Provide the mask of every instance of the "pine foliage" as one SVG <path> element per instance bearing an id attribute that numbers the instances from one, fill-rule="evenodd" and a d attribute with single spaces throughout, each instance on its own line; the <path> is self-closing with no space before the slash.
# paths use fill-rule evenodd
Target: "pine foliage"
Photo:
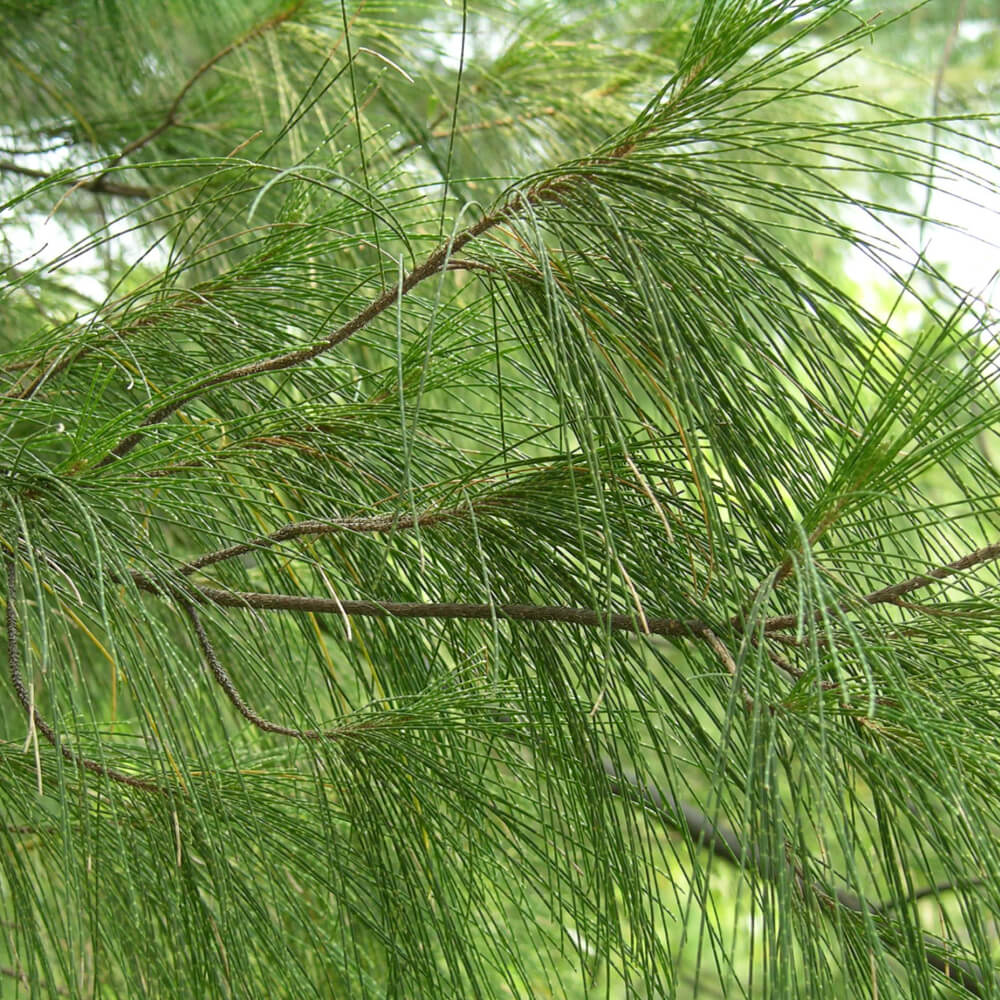
<path id="1" fill-rule="evenodd" d="M 29 997 L 1000 997 L 1000 745 L 996 328 L 987 306 L 906 248 L 929 182 L 996 197 L 993 151 L 977 118 L 928 118 L 884 107 L 850 75 L 879 28 L 847 0 L 361 2 L 32 2 L 2 9 L 0 204 L 5 226 L 0 421 L 0 520 L 9 672 L 0 745 L 0 965 L 7 985 Z M 847 258 L 896 293 L 883 309 L 843 275 Z"/>

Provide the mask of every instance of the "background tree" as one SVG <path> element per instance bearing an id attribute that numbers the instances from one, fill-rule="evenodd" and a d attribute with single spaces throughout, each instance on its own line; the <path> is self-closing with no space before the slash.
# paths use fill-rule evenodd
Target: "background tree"
<path id="1" fill-rule="evenodd" d="M 997 192 L 985 122 L 951 117 L 947 68 L 996 57 L 964 23 L 988 16 L 988 5 L 932 3 L 903 23 L 841 0 L 395 4 L 80 1 L 6 4 L 2 16 L 4 291 L 0 459 L 9 679 L 0 749 L 2 972 L 15 995 L 85 997 L 994 996 L 1000 898 L 997 625 L 1000 621 L 995 320 L 979 288 L 960 289 L 909 241 L 927 239 L 926 190 L 944 183 L 987 206 Z M 934 90 L 899 83 L 900 111 L 845 83 L 885 69 L 878 27 L 897 48 L 908 30 L 934 41 Z"/>

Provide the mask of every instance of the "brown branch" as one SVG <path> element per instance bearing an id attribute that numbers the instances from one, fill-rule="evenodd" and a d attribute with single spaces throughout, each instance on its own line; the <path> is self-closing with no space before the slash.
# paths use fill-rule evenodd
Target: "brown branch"
<path id="1" fill-rule="evenodd" d="M 485 216 L 436 250 L 420 265 L 326 338 L 311 346 L 247 364 L 203 379 L 181 392 L 175 399 L 149 414 L 140 426 L 146 428 L 162 422 L 180 409 L 183 405 L 211 388 L 234 381 L 284 370 L 311 360 L 327 352 L 365 327 L 376 317 L 391 307 L 416 286 L 446 268 L 452 255 L 476 238 L 496 226 L 512 212 L 520 200 L 516 198 L 495 213 Z M 102 468 L 129 453 L 145 436 L 144 430 L 139 430 L 121 440 L 96 467 Z"/>
<path id="2" fill-rule="evenodd" d="M 225 46 L 201 65 L 188 79 L 177 93 L 167 111 L 163 120 L 142 136 L 129 143 L 111 159 L 103 174 L 97 180 L 101 180 L 109 170 L 129 155 L 145 146 L 177 123 L 177 115 L 181 105 L 188 94 L 200 79 L 224 58 L 263 33 L 276 27 L 294 15 L 303 4 L 305 0 L 296 0 L 290 7 L 253 27 L 237 39 Z"/>
<path id="3" fill-rule="evenodd" d="M 645 628 L 630 615 L 598 612 L 589 609 L 561 606 L 510 604 L 485 604 L 340 600 L 290 594 L 232 591 L 209 587 L 200 587 L 185 591 L 156 582 L 138 571 L 132 571 L 132 578 L 137 588 L 159 596 L 166 591 L 183 601 L 238 609 L 307 612 L 345 616 L 445 620 L 504 620 L 572 624 L 589 627 L 606 627 L 614 630 L 674 637 L 704 637 L 709 628 L 701 621 L 663 618 L 647 618 Z"/>
<path id="4" fill-rule="evenodd" d="M 977 877 L 972 879 L 957 881 L 945 881 L 913 891 L 903 899 L 890 900 L 872 909 L 881 913 L 893 908 L 909 904 L 930 897 L 936 897 L 942 894 L 956 891 L 960 889 L 977 887 L 988 883 L 988 879 Z"/>
<path id="5" fill-rule="evenodd" d="M 585 172 L 554 174 L 525 191 L 517 192 L 497 210 L 488 214 L 440 246 L 421 264 L 323 340 L 311 346 L 247 364 L 203 379 L 179 393 L 175 399 L 149 414 L 139 427 L 147 428 L 166 420 L 188 402 L 210 389 L 227 383 L 287 369 L 314 359 L 330 350 L 363 329 L 375 318 L 395 305 L 414 288 L 425 280 L 451 267 L 453 256 L 475 239 L 517 215 L 527 206 L 562 202 L 566 194 L 589 178 Z M 121 440 L 95 467 L 102 468 L 125 456 L 144 438 L 145 431 L 140 429 Z M 619 145 L 605 156 L 595 159 L 592 164 L 612 162 L 628 156 L 637 145 L 634 140 Z M 472 262 L 462 261 L 458 268 L 473 269 Z"/>
<path id="6" fill-rule="evenodd" d="M 977 565 L 1000 559 L 1000 542 L 976 550 L 946 565 L 900 583 L 866 595 L 863 600 L 870 604 L 890 603 L 904 595 Z"/>
<path id="7" fill-rule="evenodd" d="M 147 200 L 153 198 L 153 192 L 150 188 L 114 182 L 106 177 L 108 172 L 106 169 L 102 174 L 90 180 L 75 181 L 71 178 L 60 178 L 58 183 L 77 189 L 85 190 L 97 194 Z M 13 174 L 41 180 L 52 179 L 58 175 L 41 170 L 21 166 L 11 161 L 3 160 L 0 164 L 0 172 Z"/>
<path id="8" fill-rule="evenodd" d="M 161 596 L 165 591 L 182 600 L 233 608 L 319 613 L 345 616 L 455 620 L 497 620 L 562 623 L 671 637 L 697 637 L 708 642 L 733 677 L 737 673 L 734 659 L 706 622 L 696 619 L 648 618 L 644 625 L 629 615 L 597 612 L 590 609 L 547 605 L 371 601 L 344 600 L 292 594 L 233 591 L 201 586 L 188 592 L 155 581 L 139 571 L 131 571 L 133 582 L 141 590 Z M 207 554 L 179 567 L 181 573 L 189 574 L 205 566 L 294 537 L 338 531 L 390 531 L 394 520 L 390 515 L 375 518 L 345 519 L 335 522 L 308 521 L 291 523 L 271 534 Z M 859 598 L 868 604 L 893 603 L 898 597 L 981 563 L 1000 559 L 1000 543 L 974 551 L 940 568 Z M 421 516 L 399 518 L 396 525 L 407 526 L 460 515 L 465 508 L 454 508 Z M 799 619 L 793 615 L 767 619 L 764 630 L 771 633 L 797 625 Z M 784 663 L 778 664 L 794 676 L 796 672 Z M 842 602 L 839 607 L 849 610 L 852 602 Z M 784 638 L 779 634 L 769 634 L 770 639 Z"/>
<path id="9" fill-rule="evenodd" d="M 265 550 L 281 542 L 304 536 L 319 536 L 336 533 L 384 533 L 431 525 L 441 521 L 460 517 L 467 513 L 469 507 L 455 507 L 447 509 L 426 512 L 415 516 L 392 514 L 369 517 L 352 517 L 325 521 L 311 520 L 289 523 L 269 534 L 207 553 L 179 566 L 177 572 L 187 575 L 207 566 L 251 552 Z"/>
<path id="10" fill-rule="evenodd" d="M 242 716 L 257 728 L 265 732 L 305 740 L 335 739 L 343 734 L 337 731 L 301 730 L 269 721 L 261 716 L 243 699 L 219 660 L 198 613 L 192 604 L 185 602 L 182 606 L 190 619 L 206 662 L 216 681 Z"/>
<path id="11" fill-rule="evenodd" d="M 494 119 L 465 124 L 455 129 L 435 129 L 426 135 L 426 139 L 445 139 L 450 138 L 452 134 L 459 135 L 465 135 L 476 132 L 508 127 L 555 115 L 557 111 L 555 107 L 548 106 L 535 112 L 516 115 L 509 115 Z M 420 146 L 425 139 L 413 138 L 403 143 L 393 151 L 393 155 L 399 155 Z"/>
<path id="12" fill-rule="evenodd" d="M 16 979 L 26 986 L 30 987 L 34 985 L 41 990 L 54 992 L 60 996 L 72 996 L 71 991 L 65 987 L 55 986 L 37 981 L 33 983 L 29 976 L 24 972 L 18 969 L 4 966 L 0 968 L 0 975 Z"/>
<path id="13" fill-rule="evenodd" d="M 10 678 L 15 693 L 36 731 L 41 733 L 61 754 L 72 765 L 133 788 L 161 793 L 165 790 L 152 781 L 131 776 L 105 766 L 96 761 L 75 754 L 57 735 L 54 729 L 49 725 L 35 708 L 20 671 L 20 653 L 18 637 L 19 626 L 16 607 L 17 599 L 17 574 L 16 567 L 17 547 L 7 561 L 7 572 L 8 586 L 6 616 L 7 640 Z"/>
<path id="14" fill-rule="evenodd" d="M 738 687 L 746 709 L 751 712 L 754 707 L 754 699 L 743 690 L 739 677 L 738 667 L 730 651 L 709 628 L 704 627 L 700 635 L 713 650 L 732 678 L 734 685 Z"/>
<path id="15" fill-rule="evenodd" d="M 1000 559 L 1000 542 L 976 550 L 943 566 L 913 577 L 907 580 L 867 594 L 852 601 L 843 601 L 831 607 L 840 610 L 849 610 L 859 602 L 870 604 L 895 603 L 904 595 L 931 585 L 936 582 L 975 566 Z M 796 627 L 801 620 L 795 614 L 769 618 L 764 623 L 764 630 L 768 632 L 778 631 Z M 817 610 L 812 616 L 814 620 L 819 620 L 823 612 Z"/>

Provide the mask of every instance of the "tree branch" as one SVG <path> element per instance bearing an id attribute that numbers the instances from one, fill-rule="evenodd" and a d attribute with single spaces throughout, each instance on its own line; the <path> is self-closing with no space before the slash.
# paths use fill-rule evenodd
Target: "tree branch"
<path id="1" fill-rule="evenodd" d="M 860 597 L 852 601 L 842 601 L 825 610 L 837 609 L 847 611 L 860 602 L 872 605 L 884 603 L 895 603 L 904 595 L 925 587 L 975 566 L 1000 559 L 1000 541 L 976 550 L 943 566 L 906 580 Z M 796 627 L 800 622 L 800 617 L 793 615 L 771 617 L 764 622 L 764 632 L 775 632 Z M 813 620 L 820 620 L 822 612 L 818 610 L 812 614 Z M 740 627 L 737 622 L 732 622 L 736 627 Z"/>
<path id="2" fill-rule="evenodd" d="M 7 561 L 7 575 L 8 585 L 6 617 L 7 641 L 10 677 L 15 693 L 36 731 L 41 733 L 61 754 L 67 761 L 75 766 L 122 784 L 145 791 L 161 793 L 166 790 L 152 781 L 128 775 L 76 754 L 58 738 L 56 733 L 35 708 L 23 680 L 20 669 L 20 652 L 18 638 L 19 626 L 16 607 L 17 599 L 17 574 L 16 567 L 17 547 Z"/>
<path id="3" fill-rule="evenodd" d="M 511 604 L 498 605 L 462 603 L 347 601 L 303 595 L 231 591 L 202 586 L 188 593 L 167 587 L 176 596 L 218 606 L 258 610 L 299 611 L 366 617 L 484 620 L 499 618 L 519 621 L 558 622 L 674 637 L 697 637 L 707 640 L 731 674 L 735 676 L 735 662 L 707 623 L 698 619 L 649 618 L 645 628 L 628 615 L 600 613 L 587 609 L 559 606 Z M 414 517 L 389 515 L 370 518 L 293 522 L 270 534 L 203 555 L 177 568 L 186 575 L 211 564 L 302 535 L 318 535 L 343 531 L 390 531 L 394 525 L 405 528 L 463 515 L 465 507 L 457 507 Z M 1000 542 L 970 553 L 939 568 L 856 599 L 869 604 L 895 603 L 899 597 L 979 564 L 1000 559 Z M 770 638 L 781 639 L 780 631 L 798 625 L 799 617 L 790 615 L 767 619 L 763 625 Z M 160 595 L 165 588 L 137 570 L 131 573 L 134 583 L 144 591 Z M 857 601 L 843 601 L 835 606 L 848 611 Z"/>
<path id="4" fill-rule="evenodd" d="M 703 847 L 725 862 L 744 871 L 748 865 L 769 881 L 777 881 L 781 876 L 781 869 L 755 849 L 748 849 L 731 829 L 715 824 L 700 810 L 686 803 L 679 803 L 652 784 L 642 784 L 633 777 L 622 774 L 607 760 L 603 765 L 612 793 L 654 814 L 666 825 L 680 832 L 686 832 L 696 847 Z M 975 997 L 989 996 L 987 972 L 966 960 L 953 958 L 937 950 L 935 943 L 924 938 L 924 951 L 927 964 L 951 981 L 959 984 Z M 793 877 L 801 893 L 808 889 L 826 909 L 831 900 L 850 912 L 878 917 L 886 907 L 867 903 L 854 894 L 840 888 L 832 890 L 815 881 L 809 884 L 797 869 Z"/>
<path id="5" fill-rule="evenodd" d="M 68 194 L 78 189 L 100 194 L 148 200 L 154 196 L 154 192 L 148 187 L 117 183 L 108 179 L 109 172 L 126 157 L 147 145 L 177 123 L 177 115 L 181 105 L 188 94 L 200 79 L 225 57 L 263 33 L 276 27 L 294 15 L 303 4 L 305 0 L 297 0 L 290 7 L 255 26 L 226 46 L 202 64 L 187 80 L 175 96 L 162 121 L 144 134 L 126 145 L 111 158 L 101 173 L 92 179 L 76 181 L 68 180 L 61 182 L 70 188 Z M 51 179 L 54 175 L 42 170 L 23 167 L 11 161 L 0 161 L 0 171 L 43 180 Z"/>
<path id="6" fill-rule="evenodd" d="M 176 124 L 178 111 L 185 98 L 198 81 L 225 57 L 265 32 L 274 28 L 290 18 L 302 7 L 304 0 L 296 0 L 291 6 L 251 28 L 237 39 L 225 46 L 201 65 L 188 79 L 175 96 L 162 121 L 142 136 L 129 143 L 109 161 L 108 166 L 97 180 L 101 180 L 109 170 L 133 152 L 139 150 Z"/>
<path id="7" fill-rule="evenodd" d="M 512 206 L 518 202 L 515 198 L 496 213 L 487 215 L 436 250 L 420 265 L 322 341 L 311 346 L 247 364 L 200 380 L 180 393 L 175 399 L 149 414 L 142 422 L 141 428 L 147 428 L 166 420 L 188 402 L 210 389 L 230 382 L 284 370 L 314 359 L 330 350 L 364 328 L 376 317 L 394 305 L 420 283 L 445 269 L 451 256 L 477 237 L 495 227 L 512 212 Z M 95 468 L 102 468 L 125 456 L 144 438 L 145 432 L 141 429 L 121 440 Z"/>
<path id="8" fill-rule="evenodd" d="M 254 551 L 265 550 L 281 542 L 304 536 L 319 536 L 336 533 L 384 533 L 419 526 L 427 526 L 441 521 L 460 517 L 467 513 L 469 507 L 463 506 L 423 513 L 415 516 L 393 514 L 368 517 L 341 518 L 329 521 L 307 520 L 288 524 L 267 535 L 259 536 L 251 540 L 207 553 L 179 566 L 177 572 L 187 575 L 210 565 Z"/>
<path id="9" fill-rule="evenodd" d="M 58 182 L 70 188 L 84 190 L 97 194 L 147 200 L 153 197 L 153 191 L 146 187 L 124 184 L 109 180 L 107 170 L 93 179 L 76 181 L 70 178 L 62 179 Z M 57 175 L 41 170 L 25 167 L 4 159 L 0 164 L 0 172 L 13 174 L 41 180 L 52 180 Z"/>
<path id="10" fill-rule="evenodd" d="M 261 716 L 243 699 L 219 660 L 196 609 L 191 603 L 183 603 L 183 607 L 189 618 L 208 666 L 216 681 L 242 716 L 257 728 L 265 732 L 305 740 L 336 739 L 343 734 L 337 731 L 301 730 L 269 721 Z"/>
<path id="11" fill-rule="evenodd" d="M 267 610 L 317 613 L 364 617 L 451 620 L 504 620 L 572 624 L 591 627 L 603 627 L 640 634 L 686 637 L 703 637 L 709 628 L 702 622 L 694 619 L 685 621 L 666 618 L 647 618 L 645 628 L 630 615 L 596 612 L 588 609 L 563 606 L 413 602 L 387 602 L 343 600 L 290 594 L 230 591 L 209 587 L 197 587 L 188 591 L 158 583 L 139 571 L 132 571 L 131 577 L 138 589 L 160 596 L 166 591 L 182 601 L 247 610 Z"/>
<path id="12" fill-rule="evenodd" d="M 521 212 L 525 207 L 546 202 L 561 202 L 565 194 L 588 177 L 584 172 L 568 172 L 547 177 L 526 191 L 518 191 L 498 209 L 484 216 L 437 248 L 427 259 L 326 338 L 312 346 L 243 365 L 203 379 L 181 392 L 170 402 L 149 414 L 142 422 L 139 429 L 121 440 L 94 468 L 103 468 L 128 454 L 145 436 L 145 429 L 166 420 L 188 402 L 212 388 L 235 381 L 284 370 L 314 359 L 330 350 L 363 329 L 378 316 L 398 303 L 403 297 L 428 278 L 450 268 L 453 256 L 471 242 Z M 593 163 L 607 163 L 626 157 L 634 150 L 636 142 L 632 140 L 621 144 L 605 156 L 595 159 Z M 473 269 L 472 261 L 461 261 L 460 269 Z"/>

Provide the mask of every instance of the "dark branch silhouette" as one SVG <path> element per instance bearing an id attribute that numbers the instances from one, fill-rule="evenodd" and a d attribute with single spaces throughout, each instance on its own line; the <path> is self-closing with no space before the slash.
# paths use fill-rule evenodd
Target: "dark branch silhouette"
<path id="1" fill-rule="evenodd" d="M 120 183 L 109 179 L 106 171 L 95 178 L 86 180 L 75 180 L 70 177 L 59 179 L 59 183 L 71 188 L 83 190 L 97 194 L 145 200 L 153 198 L 153 191 L 146 187 Z M 57 176 L 46 171 L 22 166 L 12 161 L 4 160 L 0 162 L 0 172 L 41 180 L 51 180 Z"/>
<path id="2" fill-rule="evenodd" d="M 297 0 L 291 6 L 251 28 L 237 39 L 225 46 L 201 65 L 188 79 L 175 96 L 162 121 L 140 137 L 127 144 L 111 159 L 105 171 L 97 180 L 102 180 L 108 170 L 116 165 L 132 153 L 144 147 L 170 128 L 177 124 L 177 116 L 181 106 L 188 94 L 200 79 L 224 58 L 263 33 L 276 27 L 294 15 L 306 0 Z"/>
<path id="3" fill-rule="evenodd" d="M 219 660 L 198 613 L 194 606 L 186 602 L 183 607 L 190 620 L 206 662 L 215 679 L 226 695 L 242 716 L 258 729 L 268 733 L 306 740 L 336 739 L 342 734 L 336 731 L 303 730 L 289 727 L 267 720 L 257 713 L 242 697 Z"/>
<path id="4" fill-rule="evenodd" d="M 779 866 L 756 850 L 745 845 L 730 828 L 713 823 L 701 810 L 688 804 L 678 802 L 651 783 L 644 784 L 632 777 L 621 773 L 609 762 L 604 762 L 604 768 L 612 793 L 654 814 L 666 825 L 689 836 L 694 846 L 709 850 L 713 855 L 742 871 L 751 869 L 768 881 L 777 881 L 783 874 Z M 951 957 L 939 949 L 944 942 L 933 941 L 925 937 L 924 946 L 925 960 L 929 966 L 976 997 L 990 995 L 986 987 L 993 979 L 986 971 L 963 959 Z M 825 910 L 833 903 L 853 913 L 878 917 L 893 904 L 872 904 L 843 889 L 831 889 L 815 881 L 808 881 L 802 876 L 800 866 L 792 874 L 800 894 L 811 893 Z M 953 883 L 928 889 L 914 895 L 912 899 L 953 888 Z"/>
<path id="5" fill-rule="evenodd" d="M 906 594 L 924 588 L 974 566 L 1000 559 L 1000 541 L 991 545 L 978 549 L 947 564 L 901 582 L 862 596 L 853 601 L 843 601 L 833 607 L 846 612 L 858 603 L 873 605 L 885 603 L 895 604 Z M 764 631 L 775 632 L 796 627 L 800 622 L 800 617 L 792 615 L 771 617 L 764 622 Z M 814 620 L 819 620 L 823 612 L 817 610 L 813 615 Z"/>

